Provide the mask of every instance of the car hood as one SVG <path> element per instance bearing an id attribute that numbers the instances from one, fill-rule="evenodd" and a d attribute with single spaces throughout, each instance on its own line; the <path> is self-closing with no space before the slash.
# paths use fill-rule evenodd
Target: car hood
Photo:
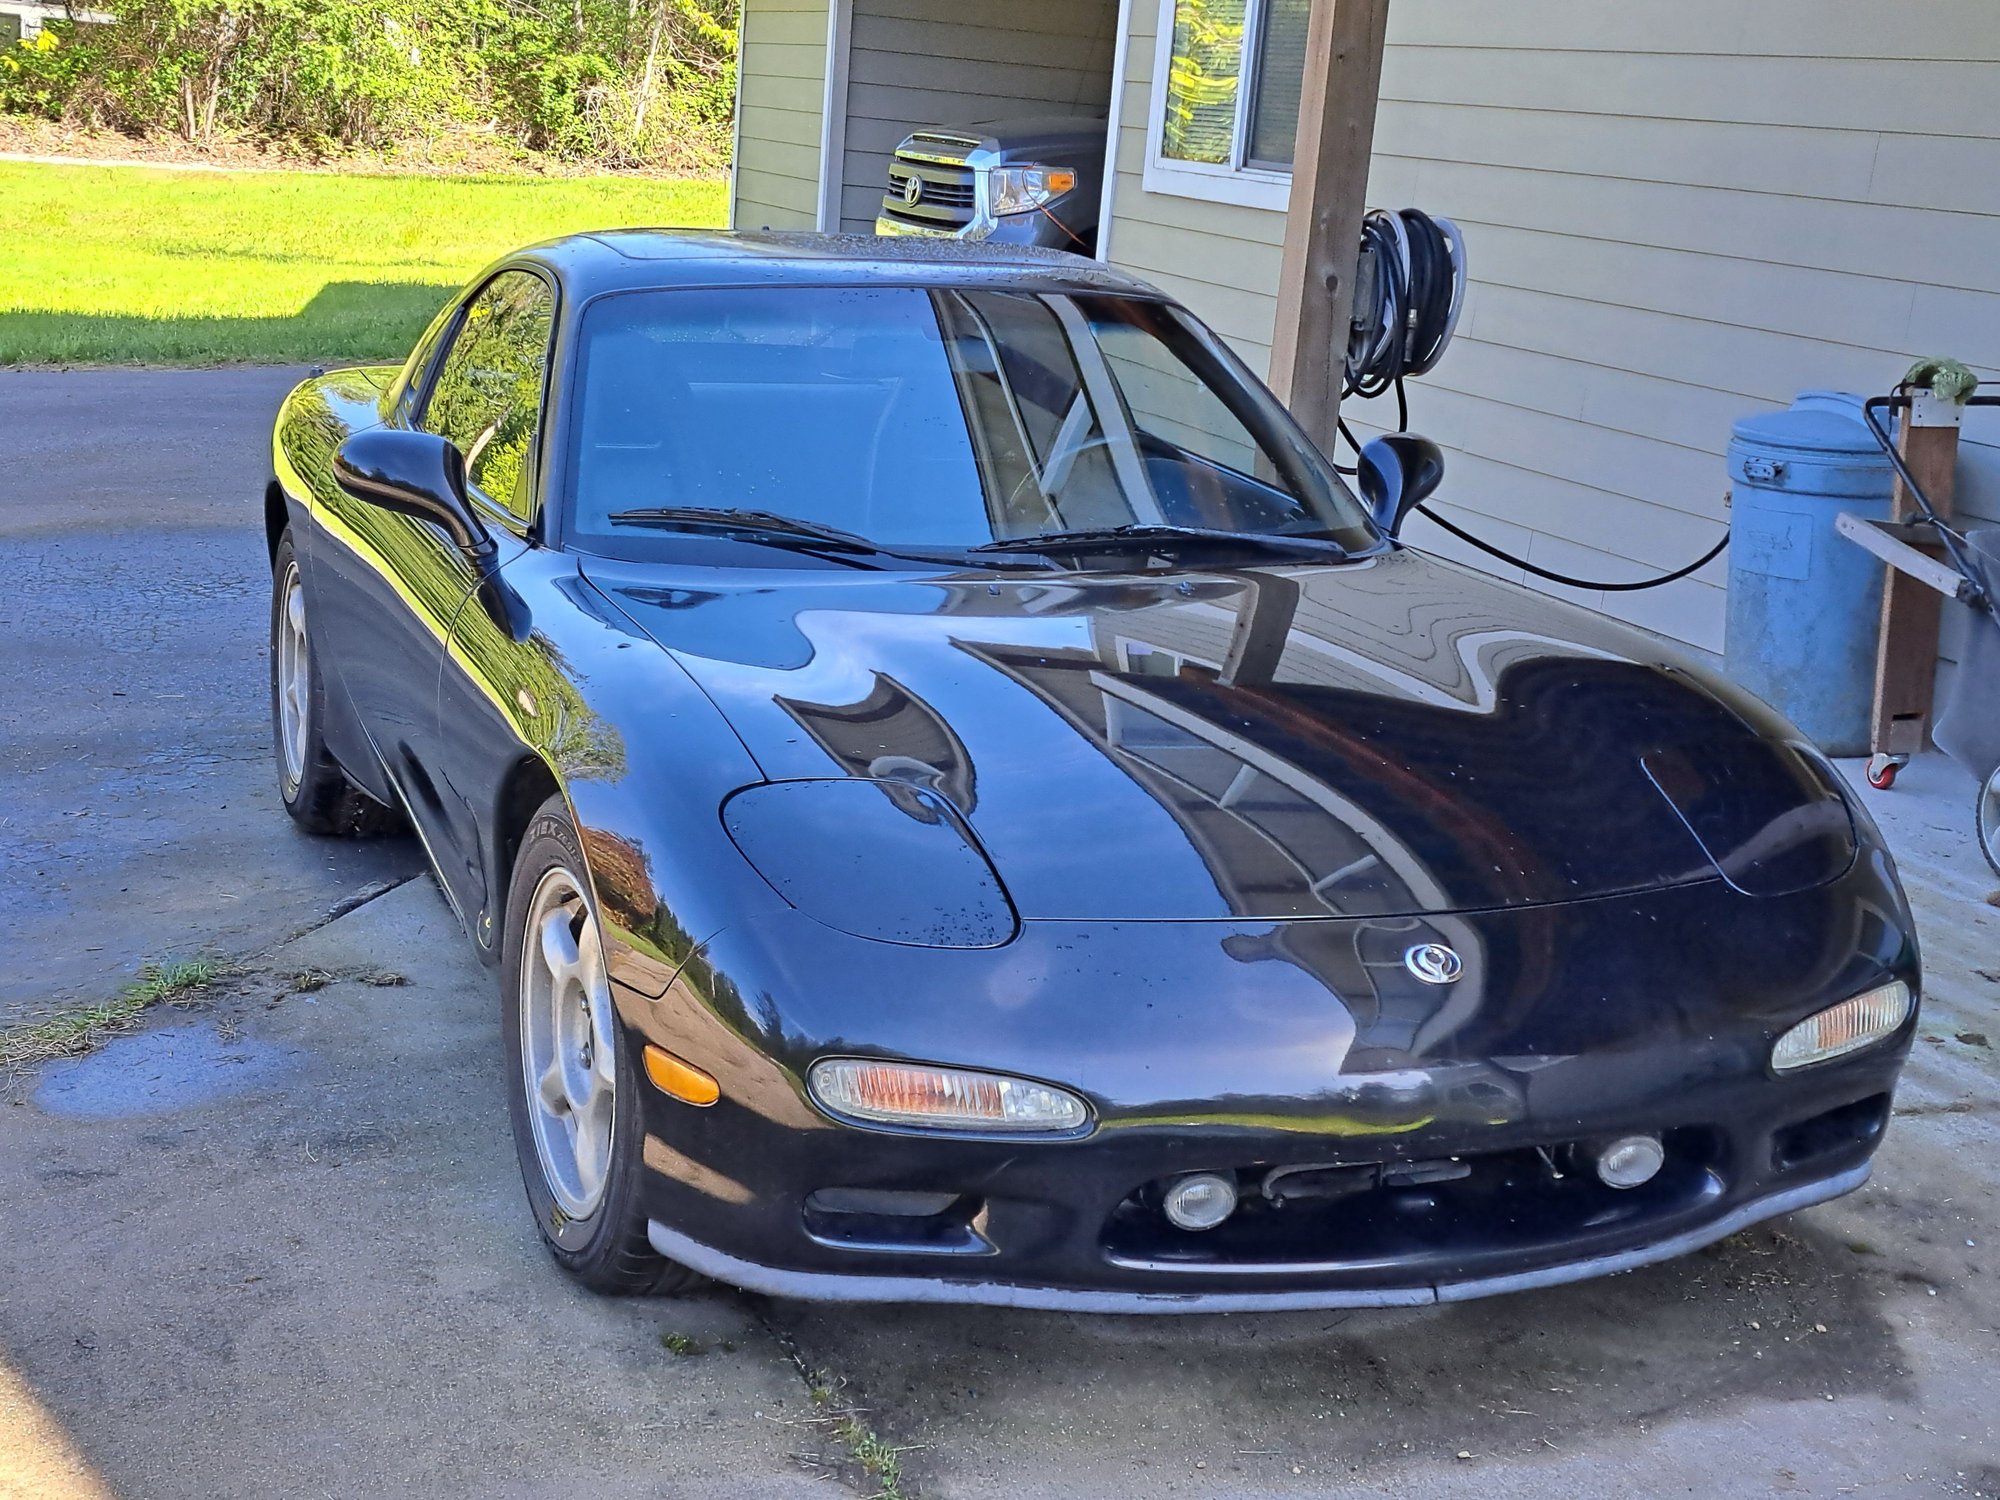
<path id="1" fill-rule="evenodd" d="M 1776 894 L 1834 878 L 1853 860 L 1854 826 L 1828 767 L 1777 715 L 1656 642 L 1582 610 L 1406 549 L 1343 564 L 1234 570 L 907 578 L 870 572 L 691 568 L 584 559 L 590 581 L 691 672 L 770 780 L 858 777 L 916 783 L 950 802 L 990 858 L 1022 918 L 1153 920 L 1383 916 L 1523 907 L 1724 877 L 1745 894 Z"/>
<path id="2" fill-rule="evenodd" d="M 985 148 L 1000 153 L 1009 161 L 1045 161 L 1052 154 L 1075 153 L 1080 145 L 1094 144 L 1101 153 L 1106 123 L 1105 115 L 1050 115 L 1008 117 L 974 122 L 963 130 L 968 137 L 978 137 Z"/>

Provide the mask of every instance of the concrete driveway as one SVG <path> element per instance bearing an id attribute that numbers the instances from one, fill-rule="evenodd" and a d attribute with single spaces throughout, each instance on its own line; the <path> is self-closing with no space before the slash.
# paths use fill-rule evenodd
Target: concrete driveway
<path id="1" fill-rule="evenodd" d="M 1414 1312 L 1141 1320 L 917 1308 L 814 1308 L 716 1290 L 681 1300 L 602 1302 L 575 1293 L 552 1270 L 527 1223 L 505 1117 L 494 992 L 427 879 L 406 880 L 328 922 L 326 913 L 416 869 L 408 846 L 322 844 L 295 838 L 270 791 L 263 739 L 263 565 L 256 510 L 263 423 L 289 374 L 0 375 L 0 761 L 0 900 L 13 915 L 2 994 L 18 1013 L 114 988 L 138 961 L 209 949 L 241 961 L 231 978 L 92 1057 L 12 1079 L 0 1115 L 0 1496 L 839 1496 L 884 1488 L 857 1459 L 900 1447 L 901 1492 L 920 1496 L 1873 1496 L 2000 1495 L 1995 1417 L 2000 1161 L 1992 1039 L 2000 1038 L 2000 920 L 1994 882 L 1965 839 L 1971 781 L 1940 760 L 1919 761 L 1877 806 L 1921 913 L 1931 982 L 1922 1036 L 1873 1182 L 1862 1192 L 1675 1263 L 1575 1288 Z M 151 442 L 175 412 L 207 426 L 195 442 Z"/>
<path id="2" fill-rule="evenodd" d="M 145 962 L 257 950 L 326 915 L 344 896 L 415 873 L 422 857 L 411 840 L 323 844 L 284 829 L 271 765 L 266 652 L 269 579 L 263 553 L 261 498 L 270 471 L 270 424 L 280 400 L 304 370 L 205 372 L 0 373 L 0 835 L 0 909 L 8 914 L 7 962 L 0 964 L 0 1026 L 38 1007 L 108 994 Z"/>

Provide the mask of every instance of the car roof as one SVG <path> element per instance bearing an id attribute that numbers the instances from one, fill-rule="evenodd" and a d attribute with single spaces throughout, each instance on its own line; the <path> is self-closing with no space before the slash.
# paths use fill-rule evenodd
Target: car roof
<path id="1" fill-rule="evenodd" d="M 1160 296 L 1156 288 L 1088 258 L 1051 249 L 924 236 L 874 236 L 795 232 L 633 228 L 592 231 L 534 245 L 508 258 L 508 263 L 540 263 L 561 278 L 570 296 L 580 301 L 605 292 L 704 286 L 861 284 L 983 286 L 1013 289 L 1082 290 Z"/>

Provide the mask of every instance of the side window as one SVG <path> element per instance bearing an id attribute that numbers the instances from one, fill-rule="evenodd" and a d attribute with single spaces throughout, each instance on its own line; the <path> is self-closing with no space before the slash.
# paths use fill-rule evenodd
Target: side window
<path id="1" fill-rule="evenodd" d="M 497 276 L 473 298 L 437 376 L 421 426 L 451 440 L 465 457 L 468 480 L 487 499 L 525 521 L 532 519 L 530 462 L 540 422 L 544 378 L 553 319 L 553 299 L 548 285 L 532 273 L 511 270 Z"/>
<path id="2" fill-rule="evenodd" d="M 391 407 L 398 418 L 407 419 L 414 411 L 421 396 L 426 376 L 453 317 L 455 298 L 448 301 L 429 324 L 402 368 L 389 393 Z"/>

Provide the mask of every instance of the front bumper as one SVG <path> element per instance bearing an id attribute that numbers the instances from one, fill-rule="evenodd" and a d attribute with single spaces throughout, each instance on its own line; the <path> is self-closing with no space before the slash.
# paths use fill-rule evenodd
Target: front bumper
<path id="1" fill-rule="evenodd" d="M 1901 1046 L 1828 1064 L 1823 1076 L 1744 1090 L 1741 1079 L 1718 1078 L 1679 1097 L 1632 1097 L 1613 1103 L 1631 1079 L 1582 1059 L 1542 1067 L 1528 1094 L 1548 1103 L 1507 1124 L 1444 1118 L 1387 1136 L 1355 1134 L 1332 1140 L 1229 1123 L 1136 1126 L 1065 1144 L 947 1141 L 837 1126 L 770 1134 L 735 1190 L 673 1168 L 686 1159 L 659 1140 L 649 1141 L 651 1242 L 670 1258 L 737 1286 L 774 1295 L 849 1301 L 932 1301 L 1091 1311 L 1208 1311 L 1420 1305 L 1551 1285 L 1622 1271 L 1683 1254 L 1760 1220 L 1835 1198 L 1862 1185 L 1887 1123 Z M 1272 1172 L 1347 1172 L 1366 1162 L 1379 1172 L 1448 1164 L 1469 1175 L 1437 1185 L 1384 1183 L 1331 1200 L 1273 1203 L 1258 1186 Z M 1148 1192 L 1190 1170 L 1234 1173 L 1243 1203 L 1221 1228 L 1196 1233 L 1172 1228 Z M 1643 1128 L 1662 1133 L 1669 1163 L 1646 1187 L 1619 1191 L 1594 1180 L 1582 1144 Z M 926 1219 L 831 1216 L 809 1206 L 819 1188 L 928 1195 L 953 1207 Z"/>
<path id="2" fill-rule="evenodd" d="M 1779 898 L 1745 898 L 1718 882 L 1548 908 L 1386 921 L 1031 924 L 997 950 L 932 950 L 850 940 L 801 918 L 725 932 L 656 1001 L 619 1000 L 635 1032 L 718 1073 L 724 1098 L 707 1110 L 648 1096 L 646 1212 L 661 1253 L 722 1280 L 775 1295 L 844 1300 L 936 1301 L 1095 1311 L 1213 1311 L 1433 1304 L 1609 1274 L 1682 1254 L 1752 1223 L 1850 1192 L 1866 1179 L 1917 1019 L 1876 1047 L 1780 1078 L 1767 1068 L 1772 1039 L 1803 1015 L 1893 977 L 1919 987 L 1915 943 L 1887 861 L 1869 857 L 1832 885 Z M 860 1033 L 882 1054 L 1043 1077 L 1081 1092 L 1098 1118 L 1092 1135 L 1069 1141 L 982 1140 L 852 1127 L 819 1113 L 799 1083 L 814 1056 L 853 1050 Z M 1175 1231 L 1157 1210 L 1157 1185 L 1194 1170 L 1234 1172 L 1244 1207 L 1215 1231 Z M 1652 1184 L 1619 1193 L 1579 1166 L 1593 1142 L 1638 1131 L 1662 1135 L 1669 1163 Z M 832 1223 L 807 1201 L 824 1190 L 928 1194 L 951 1207 L 926 1224 Z M 1447 940 L 1468 962 L 1458 985 L 1420 985 L 1377 957 L 1425 938 Z M 1366 1192 L 1275 1203 L 1272 1172 L 1375 1173 Z"/>
<path id="3" fill-rule="evenodd" d="M 1201 1291 L 1159 1290 L 1097 1290 L 985 1280 L 783 1269 L 738 1258 L 657 1221 L 649 1222 L 649 1239 L 660 1254 L 716 1280 L 764 1295 L 830 1302 L 923 1302 L 1088 1313 L 1220 1313 L 1400 1307 L 1462 1301 L 1564 1284 L 1633 1270 L 1692 1252 L 1762 1221 L 1824 1202 L 1860 1188 L 1870 1175 L 1869 1162 L 1822 1180 L 1804 1184 L 1751 1201 L 1702 1226 L 1628 1250 L 1572 1260 L 1529 1271 L 1422 1286 L 1368 1288 L 1328 1286 L 1302 1290 Z"/>

